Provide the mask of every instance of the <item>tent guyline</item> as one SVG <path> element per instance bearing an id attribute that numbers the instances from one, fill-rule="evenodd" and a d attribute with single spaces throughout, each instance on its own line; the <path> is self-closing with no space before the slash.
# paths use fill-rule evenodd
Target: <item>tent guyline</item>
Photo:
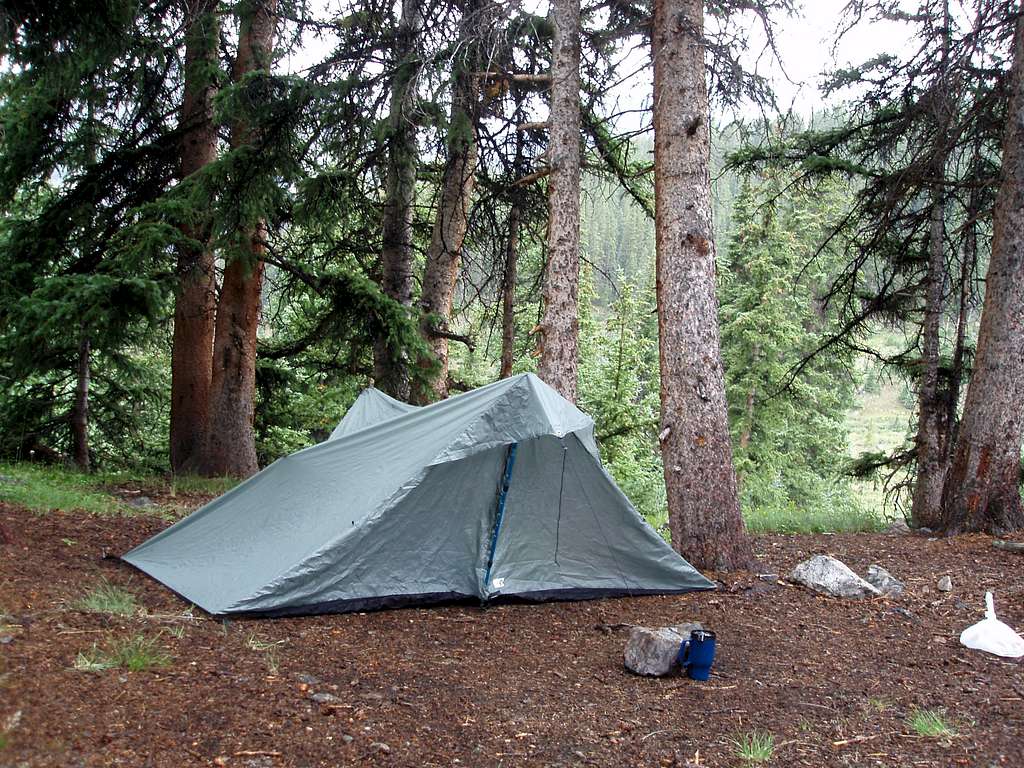
<path id="1" fill-rule="evenodd" d="M 372 388 L 362 393 L 328 440 L 284 458 L 126 554 L 123 558 L 211 614 L 284 615 L 348 611 L 473 599 L 484 603 L 511 598 L 542 600 L 685 592 L 714 586 L 680 557 L 640 516 L 600 463 L 592 420 L 533 374 L 522 374 L 421 408 L 402 403 Z"/>

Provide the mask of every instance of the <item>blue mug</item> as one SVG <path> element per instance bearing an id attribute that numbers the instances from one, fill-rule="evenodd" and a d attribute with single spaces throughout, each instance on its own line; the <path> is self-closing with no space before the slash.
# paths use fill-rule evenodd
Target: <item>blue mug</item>
<path id="1" fill-rule="evenodd" d="M 693 630 L 689 639 L 682 642 L 678 656 L 679 663 L 690 679 L 705 681 L 709 679 L 712 665 L 714 660 L 716 643 L 714 632 L 706 630 Z"/>

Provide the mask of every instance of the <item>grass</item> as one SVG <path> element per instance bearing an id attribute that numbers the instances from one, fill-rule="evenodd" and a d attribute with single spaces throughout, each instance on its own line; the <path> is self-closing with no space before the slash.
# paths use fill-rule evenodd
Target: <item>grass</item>
<path id="1" fill-rule="evenodd" d="M 271 675 L 278 675 L 280 663 L 279 649 L 288 642 L 284 640 L 278 641 L 266 641 L 260 640 L 253 632 L 249 637 L 246 643 L 250 650 L 263 653 L 268 670 Z"/>
<path id="2" fill-rule="evenodd" d="M 22 463 L 14 464 L 0 464 L 0 475 L 7 479 L 0 481 L 0 500 L 19 505 L 40 513 L 56 510 L 79 510 L 94 514 L 107 515 L 130 514 L 132 510 L 115 497 L 99 489 L 98 476 L 88 475 L 63 468 Z"/>
<path id="3" fill-rule="evenodd" d="M 883 530 L 890 522 L 875 511 L 860 506 L 843 508 L 838 506 L 830 509 L 758 509 L 745 511 L 744 517 L 748 530 L 755 533 L 781 533 L 792 534 L 877 532 Z"/>
<path id="4" fill-rule="evenodd" d="M 914 710 L 909 717 L 909 723 L 912 729 L 917 735 L 928 738 L 951 739 L 957 735 L 954 727 L 945 718 L 942 713 L 936 710 Z"/>
<path id="5" fill-rule="evenodd" d="M 150 510 L 138 510 L 127 504 L 112 491 L 119 486 L 128 484 L 145 492 L 165 494 L 172 497 L 180 493 L 214 496 L 222 494 L 236 485 L 238 481 L 232 478 L 220 477 L 176 476 L 168 477 L 125 472 L 102 472 L 87 474 L 66 467 L 50 466 L 22 462 L 0 464 L 0 500 L 19 505 L 39 513 L 77 510 L 100 515 L 121 515 L 128 516 L 142 514 L 166 515 L 167 510 L 156 507 Z"/>
<path id="6" fill-rule="evenodd" d="M 733 740 L 736 755 L 746 763 L 763 763 L 769 761 L 773 756 L 775 747 L 773 734 L 767 732 L 759 731 L 754 731 L 742 734 Z"/>
<path id="7" fill-rule="evenodd" d="M 94 643 L 90 650 L 79 653 L 74 663 L 74 668 L 80 671 L 97 672 L 117 668 L 121 668 L 131 671 L 142 671 L 170 666 L 172 658 L 158 643 L 158 637 L 148 638 L 142 635 L 136 635 L 126 639 L 113 640 L 104 648 Z"/>
<path id="8" fill-rule="evenodd" d="M 103 578 L 92 590 L 74 604 L 75 607 L 82 611 L 122 616 L 132 616 L 140 609 L 133 593 L 110 583 Z"/>

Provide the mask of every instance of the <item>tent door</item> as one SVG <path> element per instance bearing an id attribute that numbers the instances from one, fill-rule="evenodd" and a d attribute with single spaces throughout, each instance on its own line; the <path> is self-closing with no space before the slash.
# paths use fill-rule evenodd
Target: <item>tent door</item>
<path id="1" fill-rule="evenodd" d="M 502 584 L 491 584 L 491 571 L 505 510 L 505 506 L 515 461 L 518 443 L 511 443 L 507 450 L 504 469 L 499 490 L 495 520 L 491 536 L 485 573 L 484 580 L 485 589 L 489 590 L 493 586 L 500 589 Z"/>

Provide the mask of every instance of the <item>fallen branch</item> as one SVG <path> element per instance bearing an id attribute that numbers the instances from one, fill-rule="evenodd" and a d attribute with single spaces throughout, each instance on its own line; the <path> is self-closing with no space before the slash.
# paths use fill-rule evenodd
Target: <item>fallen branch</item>
<path id="1" fill-rule="evenodd" d="M 1019 553 L 1024 553 L 1024 543 L 1006 541 L 998 539 L 994 539 L 992 542 L 992 546 L 998 549 Z"/>

